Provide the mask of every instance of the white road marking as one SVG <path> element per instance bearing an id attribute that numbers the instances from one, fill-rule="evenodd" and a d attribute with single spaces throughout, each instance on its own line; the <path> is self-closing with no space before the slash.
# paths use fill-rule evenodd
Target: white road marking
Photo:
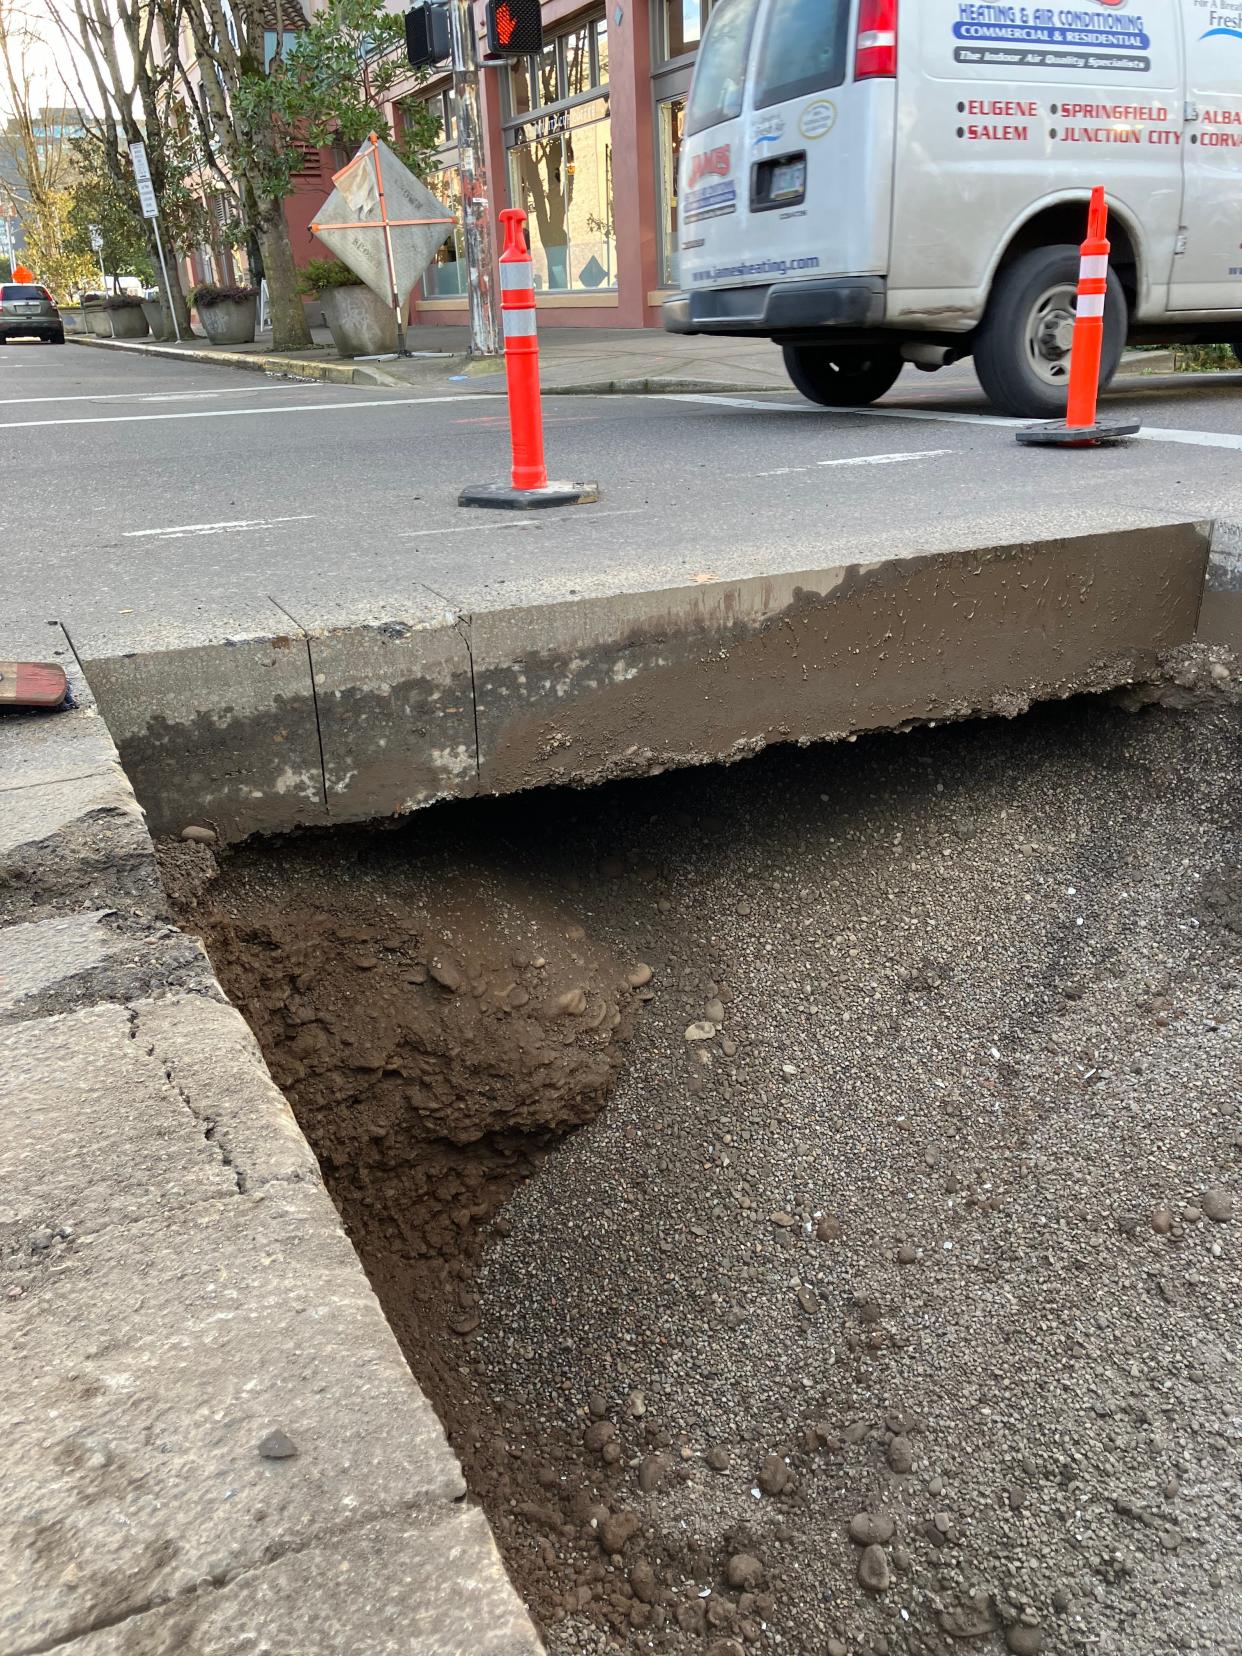
<path id="1" fill-rule="evenodd" d="M 568 519 L 564 515 L 538 508 L 532 515 L 516 517 L 508 521 L 487 523 L 478 521 L 450 527 L 399 532 L 395 538 L 419 538 L 456 533 L 509 531 L 534 527 L 541 524 L 574 521 L 580 525 L 585 521 L 594 522 L 600 519 L 641 515 L 644 509 L 619 509 L 601 512 L 588 507 L 584 510 L 590 517 Z"/>
<path id="2" fill-rule="evenodd" d="M 44 419 L 29 421 L 0 422 L 0 430 L 24 430 L 50 426 L 71 426 L 104 423 L 120 423 L 259 416 L 272 418 L 300 413 L 354 411 L 359 409 L 388 408 L 434 404 L 454 404 L 467 401 L 499 400 L 503 393 L 459 393 L 446 395 L 328 403 L 220 410 L 199 410 L 152 414 L 91 416 L 77 419 Z"/>
<path id="3" fill-rule="evenodd" d="M 0 399 L 0 407 L 79 401 L 98 402 L 154 402 L 203 399 L 234 395 L 263 395 L 305 388 L 299 385 L 278 385 L 161 393 L 117 392 L 89 394 L 69 394 L 58 396 Z"/>
<path id="4" fill-rule="evenodd" d="M 906 462 L 920 461 L 944 456 L 952 452 L 947 450 L 899 452 L 818 461 L 805 466 L 783 467 L 754 474 L 763 478 L 805 473 L 815 469 L 896 464 Z"/>
<path id="5" fill-rule="evenodd" d="M 230 520 L 213 523 L 176 526 L 123 532 L 123 538 L 173 538 L 187 536 L 199 536 L 258 529 L 286 523 L 312 520 L 314 514 L 302 514 L 293 516 L 281 516 L 269 519 Z"/>
<path id="6" fill-rule="evenodd" d="M 812 413 L 989 426 L 1013 429 L 1040 423 L 1027 419 L 941 410 L 928 410 L 899 407 L 823 407 L 813 404 L 790 405 L 749 399 L 682 393 L 658 394 L 664 400 L 797 414 Z M 1242 434 L 1221 433 L 1145 426 L 1132 440 L 1162 443 L 1172 443 L 1234 450 L 1242 449 Z M 1108 413 L 1106 408 L 1103 418 L 1107 424 Z"/>

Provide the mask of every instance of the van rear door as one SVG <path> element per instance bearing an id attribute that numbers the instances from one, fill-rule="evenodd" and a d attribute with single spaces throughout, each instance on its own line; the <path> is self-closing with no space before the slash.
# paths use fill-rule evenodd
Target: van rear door
<path id="1" fill-rule="evenodd" d="M 1182 143 L 1183 193 L 1181 217 L 1182 249 L 1173 259 L 1170 292 L 1171 311 L 1210 311 L 1224 309 L 1242 311 L 1242 3 L 1231 10 L 1205 10 L 1185 4 L 1181 8 L 1186 38 L 1187 88 L 1187 119 Z"/>
<path id="2" fill-rule="evenodd" d="M 687 290 L 755 286 L 835 275 L 883 275 L 887 269 L 895 114 L 896 0 L 729 0 L 720 0 L 703 41 L 690 98 L 683 161 L 681 280 Z M 747 48 L 741 87 L 736 79 L 743 40 Z"/>

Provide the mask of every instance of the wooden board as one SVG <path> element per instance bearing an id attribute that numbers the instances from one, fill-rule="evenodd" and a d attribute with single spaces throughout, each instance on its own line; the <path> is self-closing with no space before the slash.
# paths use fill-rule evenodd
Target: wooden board
<path id="1" fill-rule="evenodd" d="M 0 709 L 7 707 L 57 707 L 66 699 L 67 679 L 64 669 L 58 665 L 46 663 L 0 661 Z"/>

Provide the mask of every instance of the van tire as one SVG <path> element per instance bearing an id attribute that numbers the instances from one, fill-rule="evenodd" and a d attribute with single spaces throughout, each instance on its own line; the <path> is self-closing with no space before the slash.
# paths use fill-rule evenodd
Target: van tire
<path id="1" fill-rule="evenodd" d="M 859 407 L 871 404 L 893 387 L 904 365 L 898 349 L 883 347 L 816 345 L 785 345 L 783 349 L 785 367 L 796 389 L 811 402 L 830 407 Z"/>
<path id="2" fill-rule="evenodd" d="M 1065 418 L 1068 394 L 1068 354 L 1055 359 L 1034 344 L 1041 305 L 1055 290 L 1076 292 L 1080 258 L 1079 250 L 1069 244 L 1032 249 L 999 273 L 973 347 L 975 371 L 991 404 L 1006 414 L 1034 419 Z M 1118 369 L 1128 331 L 1128 304 L 1117 274 L 1110 269 L 1105 314 L 1100 386 L 1106 388 Z M 1035 365 L 1037 352 L 1048 365 L 1044 373 Z"/>

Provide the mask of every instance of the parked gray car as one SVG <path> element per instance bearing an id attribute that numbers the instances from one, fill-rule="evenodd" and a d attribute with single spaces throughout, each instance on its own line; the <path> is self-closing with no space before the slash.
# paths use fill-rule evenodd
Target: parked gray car
<path id="1" fill-rule="evenodd" d="M 21 337 L 36 337 L 50 343 L 61 344 L 65 341 L 64 325 L 56 304 L 48 290 L 41 285 L 12 283 L 0 284 L 0 341 Z"/>

